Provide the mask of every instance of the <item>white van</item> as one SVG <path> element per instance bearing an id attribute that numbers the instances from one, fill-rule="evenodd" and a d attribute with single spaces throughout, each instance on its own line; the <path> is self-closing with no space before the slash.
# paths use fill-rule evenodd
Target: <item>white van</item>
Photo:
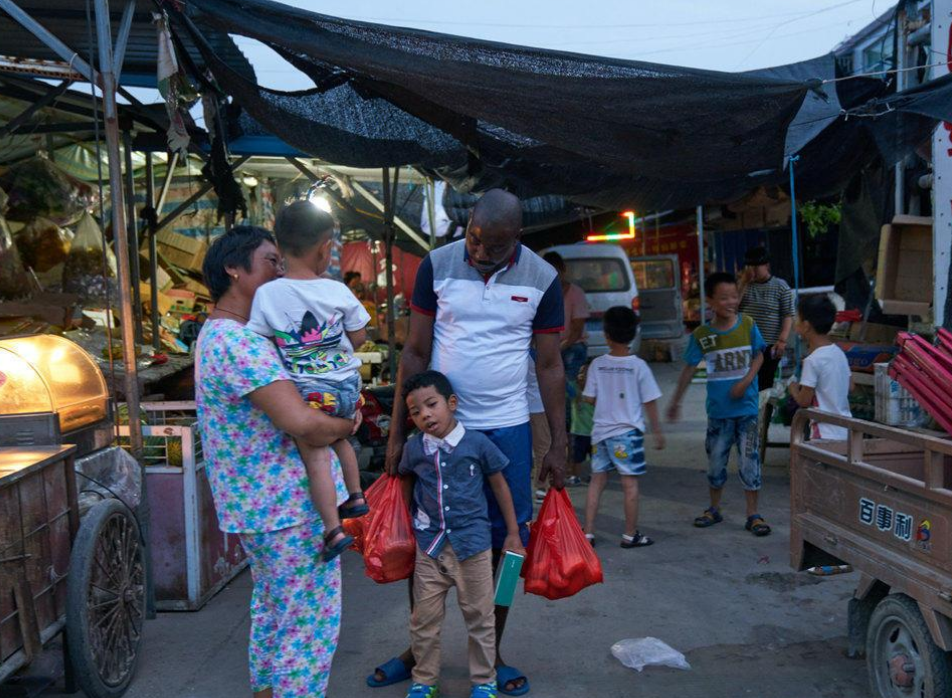
<path id="1" fill-rule="evenodd" d="M 584 290 L 591 312 L 586 324 L 588 353 L 589 359 L 605 354 L 608 350 L 602 327 L 602 317 L 610 307 L 624 306 L 639 310 L 639 293 L 631 266 L 625 250 L 618 245 L 606 244 L 579 243 L 571 245 L 559 245 L 540 251 L 541 256 L 554 251 L 562 257 L 566 265 L 568 279 Z M 640 347 L 640 333 L 632 344 L 632 353 L 637 353 Z"/>

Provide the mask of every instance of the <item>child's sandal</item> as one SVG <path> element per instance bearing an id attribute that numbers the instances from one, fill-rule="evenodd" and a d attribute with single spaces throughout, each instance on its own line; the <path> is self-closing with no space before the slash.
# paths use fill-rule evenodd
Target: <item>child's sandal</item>
<path id="1" fill-rule="evenodd" d="M 327 563 L 338 556 L 354 543 L 354 539 L 344 531 L 343 527 L 339 526 L 324 534 L 324 548 L 322 552 L 322 560 Z M 331 541 L 336 541 L 332 545 Z"/>
<path id="2" fill-rule="evenodd" d="M 756 536 L 761 537 L 769 535 L 772 532 L 770 527 L 759 514 L 755 514 L 748 517 L 745 528 Z"/>
<path id="3" fill-rule="evenodd" d="M 340 518 L 343 519 L 357 518 L 368 514 L 370 510 L 363 493 L 358 491 L 351 493 L 347 501 L 338 508 Z"/>
<path id="4" fill-rule="evenodd" d="M 718 509 L 711 507 L 707 509 L 699 516 L 694 519 L 694 526 L 700 528 L 707 528 L 723 521 L 723 518 L 718 510 Z"/>

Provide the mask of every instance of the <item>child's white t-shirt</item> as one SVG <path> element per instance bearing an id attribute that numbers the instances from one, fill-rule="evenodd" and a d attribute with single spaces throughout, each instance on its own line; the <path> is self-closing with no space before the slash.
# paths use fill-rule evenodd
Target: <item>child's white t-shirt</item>
<path id="1" fill-rule="evenodd" d="M 592 443 L 598 443 L 614 436 L 625 434 L 636 428 L 644 433 L 645 429 L 643 404 L 659 399 L 661 392 L 647 363 L 636 356 L 617 357 L 603 354 L 590 364 L 583 396 L 596 398 L 592 436 Z"/>
<path id="2" fill-rule="evenodd" d="M 816 349 L 803 360 L 803 368 L 800 383 L 802 387 L 813 388 L 815 392 L 815 405 L 819 410 L 847 417 L 852 417 L 849 405 L 850 369 L 845 353 L 836 345 L 828 345 Z M 830 424 L 813 423 L 811 427 L 813 438 L 844 440 L 848 438 L 848 429 Z"/>
<path id="3" fill-rule="evenodd" d="M 279 278 L 259 287 L 254 298 L 248 328 L 266 337 L 273 337 L 285 366 L 296 383 L 305 384 L 310 380 L 340 382 L 356 374 L 361 365 L 361 360 L 353 355 L 354 350 L 345 332 L 363 329 L 371 319 L 368 312 L 348 287 L 342 283 L 329 279 L 300 280 Z"/>

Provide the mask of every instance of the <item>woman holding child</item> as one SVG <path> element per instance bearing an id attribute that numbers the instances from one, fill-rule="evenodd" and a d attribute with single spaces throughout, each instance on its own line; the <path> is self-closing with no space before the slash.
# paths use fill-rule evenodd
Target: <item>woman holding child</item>
<path id="1" fill-rule="evenodd" d="M 271 233 L 257 227 L 236 227 L 217 240 L 207 254 L 202 271 L 216 306 L 200 334 L 196 351 L 196 402 L 205 455 L 221 530 L 239 534 L 250 563 L 254 584 L 251 606 L 250 668 L 252 688 L 258 698 L 298 698 L 324 696 L 340 630 L 340 560 L 323 562 L 324 528 L 308 491 L 309 478 L 294 440 L 323 450 L 355 431 L 355 420 L 337 418 L 306 405 L 291 380 L 270 340 L 246 328 L 255 292 L 261 285 L 280 276 L 281 261 Z M 331 471 L 339 505 L 349 500 L 338 462 L 333 456 Z"/>

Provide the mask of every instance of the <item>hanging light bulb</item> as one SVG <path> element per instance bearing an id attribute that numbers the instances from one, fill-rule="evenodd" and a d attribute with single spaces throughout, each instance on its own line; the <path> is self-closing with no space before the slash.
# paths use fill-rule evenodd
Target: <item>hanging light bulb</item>
<path id="1" fill-rule="evenodd" d="M 308 200 L 313 205 L 319 209 L 327 213 L 332 213 L 332 207 L 328 198 L 322 195 L 311 195 Z"/>

